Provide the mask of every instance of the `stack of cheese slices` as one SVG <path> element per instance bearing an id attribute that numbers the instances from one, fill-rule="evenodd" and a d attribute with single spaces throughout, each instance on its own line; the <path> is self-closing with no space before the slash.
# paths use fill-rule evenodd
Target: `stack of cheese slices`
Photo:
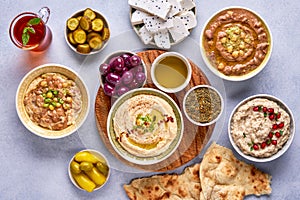
<path id="1" fill-rule="evenodd" d="M 135 179 L 129 184 L 123 186 L 128 196 L 131 200 L 152 200 L 156 199 L 165 200 L 177 200 L 181 199 L 188 200 L 242 200 L 245 196 L 254 194 L 254 195 L 258 196 L 271 193 L 271 176 L 262 172 L 253 166 L 245 163 L 239 160 L 235 157 L 230 149 L 221 146 L 213 143 L 204 155 L 202 162 L 186 168 L 182 174 L 171 174 L 155 175 L 151 177 Z"/>
<path id="2" fill-rule="evenodd" d="M 184 39 L 190 34 L 190 30 L 196 26 L 197 24 L 195 13 L 193 10 L 195 8 L 195 4 L 193 0 L 128 0 L 129 5 L 132 7 L 131 22 L 142 41 L 146 44 L 154 44 L 158 47 L 164 49 L 169 49 L 172 44 L 176 44 L 180 42 Z"/>

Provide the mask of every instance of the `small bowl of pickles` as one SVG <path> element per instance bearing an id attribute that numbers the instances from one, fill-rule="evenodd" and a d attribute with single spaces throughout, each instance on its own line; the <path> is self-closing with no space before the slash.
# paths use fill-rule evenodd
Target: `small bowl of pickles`
<path id="1" fill-rule="evenodd" d="M 104 155 L 97 151 L 92 149 L 87 149 L 78 152 L 73 156 L 69 163 L 68 168 L 68 173 L 71 181 L 78 189 L 90 192 L 96 191 L 104 186 L 108 180 L 110 175 L 110 167 L 108 162 Z"/>
<path id="2" fill-rule="evenodd" d="M 66 23 L 65 34 L 65 38 L 70 48 L 76 52 L 82 55 L 89 55 L 97 53 L 104 49 L 108 42 L 110 37 L 110 30 L 108 22 L 104 16 L 104 15 L 97 11 L 90 8 L 86 8 L 85 10 L 82 10 L 75 13 L 69 18 L 67 19 Z"/>

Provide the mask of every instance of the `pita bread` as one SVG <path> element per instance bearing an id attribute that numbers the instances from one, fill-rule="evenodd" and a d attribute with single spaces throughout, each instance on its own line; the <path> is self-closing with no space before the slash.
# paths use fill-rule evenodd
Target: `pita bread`
<path id="1" fill-rule="evenodd" d="M 260 171 L 253 166 L 245 163 L 235 158 L 231 150 L 229 149 L 213 143 L 204 155 L 201 165 L 200 170 L 200 177 L 202 189 L 200 196 L 200 200 L 240 200 L 244 199 L 244 196 L 253 194 L 258 196 L 271 193 L 271 189 L 270 185 L 271 181 L 271 176 Z"/>
<path id="2" fill-rule="evenodd" d="M 179 199 L 186 200 L 199 200 L 201 188 L 199 174 L 200 164 L 196 164 L 192 166 L 185 169 L 182 175 L 173 174 L 155 175 L 151 177 L 135 179 L 128 185 L 124 185 L 124 188 L 128 196 L 131 200 L 181 200 Z"/>

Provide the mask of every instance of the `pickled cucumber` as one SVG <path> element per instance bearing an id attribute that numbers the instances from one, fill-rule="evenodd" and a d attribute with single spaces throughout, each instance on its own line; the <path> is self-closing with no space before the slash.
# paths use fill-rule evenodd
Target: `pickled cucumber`
<path id="1" fill-rule="evenodd" d="M 79 174 L 81 172 L 80 165 L 80 164 L 74 161 L 73 160 L 70 164 L 70 168 L 72 173 L 77 174 Z"/>
<path id="2" fill-rule="evenodd" d="M 84 30 L 78 29 L 74 31 L 73 34 L 73 38 L 76 43 L 81 44 L 85 43 L 86 41 L 86 34 Z"/>
<path id="3" fill-rule="evenodd" d="M 97 18 L 93 20 L 92 23 L 92 30 L 98 32 L 99 32 L 103 29 L 104 25 L 104 23 L 101 19 Z"/>
<path id="4" fill-rule="evenodd" d="M 90 39 L 89 42 L 89 46 L 93 49 L 100 49 L 102 46 L 102 42 L 101 38 L 97 37 L 94 37 Z"/>
<path id="5" fill-rule="evenodd" d="M 109 169 L 107 165 L 105 163 L 99 162 L 96 164 L 97 169 L 104 175 L 107 176 L 108 174 Z"/>
<path id="6" fill-rule="evenodd" d="M 92 22 L 89 17 L 85 16 L 83 16 L 80 20 L 79 25 L 80 23 L 80 26 L 83 30 L 88 31 L 92 29 Z"/>
<path id="7" fill-rule="evenodd" d="M 81 174 L 72 174 L 72 175 L 76 182 L 79 186 L 80 187 L 85 190 L 89 192 L 91 192 L 96 188 L 96 184 L 85 174 L 83 173 L 79 173 Z"/>
<path id="8" fill-rule="evenodd" d="M 93 168 L 93 164 L 90 162 L 83 161 L 85 162 L 81 162 L 79 166 L 80 168 L 80 170 L 84 171 L 87 172 L 85 171 L 89 171 Z"/>
<path id="9" fill-rule="evenodd" d="M 109 39 L 110 35 L 110 33 L 109 29 L 105 27 L 104 29 L 103 27 L 102 34 L 102 40 L 106 40 Z"/>
<path id="10" fill-rule="evenodd" d="M 75 45 L 78 43 L 74 40 L 73 35 L 73 33 L 71 32 L 72 33 L 68 33 L 68 39 L 71 44 Z"/>
<path id="11" fill-rule="evenodd" d="M 73 159 L 70 163 L 70 173 L 73 178 L 79 187 L 89 192 L 91 192 L 105 183 L 107 180 L 109 172 L 109 168 L 105 160 L 100 156 L 89 151 L 83 151 L 76 153 Z"/>
<path id="12" fill-rule="evenodd" d="M 104 184 L 106 180 L 106 178 L 102 173 L 98 171 L 96 167 L 93 167 L 92 170 L 88 171 L 85 172 L 90 179 L 95 183 L 100 186 Z"/>
<path id="13" fill-rule="evenodd" d="M 108 40 L 110 36 L 110 32 L 107 24 L 105 20 L 102 16 L 91 9 L 88 8 L 80 13 L 73 16 L 67 20 L 67 39 L 72 46 L 79 52 L 83 54 L 89 54 L 93 50 L 98 50 L 104 47 L 104 43 Z"/>
<path id="14" fill-rule="evenodd" d="M 87 38 L 87 42 L 91 41 L 89 40 L 92 39 L 93 37 L 97 37 L 101 39 L 102 41 L 102 38 L 100 34 L 95 32 L 90 32 L 89 34 L 88 32 Z"/>
<path id="15" fill-rule="evenodd" d="M 81 44 L 77 45 L 77 46 L 76 50 L 81 53 L 86 54 L 90 53 L 91 49 L 89 45 L 90 44 Z"/>
<path id="16" fill-rule="evenodd" d="M 88 8 L 84 11 L 84 14 L 82 15 L 86 16 L 92 20 L 96 18 L 96 14 L 95 13 L 92 9 Z"/>
<path id="17" fill-rule="evenodd" d="M 75 156 L 75 161 L 80 162 L 89 162 L 95 164 L 100 161 L 102 160 L 93 154 L 87 151 L 81 151 L 83 152 L 78 152 Z"/>
<path id="18" fill-rule="evenodd" d="M 69 18 L 67 21 L 67 26 L 69 30 L 74 31 L 76 28 L 77 30 L 77 28 L 79 24 L 79 20 L 76 18 Z"/>

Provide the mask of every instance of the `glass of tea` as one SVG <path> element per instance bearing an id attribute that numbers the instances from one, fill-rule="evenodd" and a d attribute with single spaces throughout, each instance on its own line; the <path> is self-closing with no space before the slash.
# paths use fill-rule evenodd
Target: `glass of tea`
<path id="1" fill-rule="evenodd" d="M 43 7 L 37 13 L 27 12 L 22 13 L 16 16 L 12 21 L 10 25 L 9 32 L 10 37 L 12 42 L 18 47 L 25 50 L 38 51 L 44 51 L 50 44 L 52 40 L 52 34 L 50 28 L 46 24 L 49 18 L 50 14 L 50 9 L 47 7 Z"/>

